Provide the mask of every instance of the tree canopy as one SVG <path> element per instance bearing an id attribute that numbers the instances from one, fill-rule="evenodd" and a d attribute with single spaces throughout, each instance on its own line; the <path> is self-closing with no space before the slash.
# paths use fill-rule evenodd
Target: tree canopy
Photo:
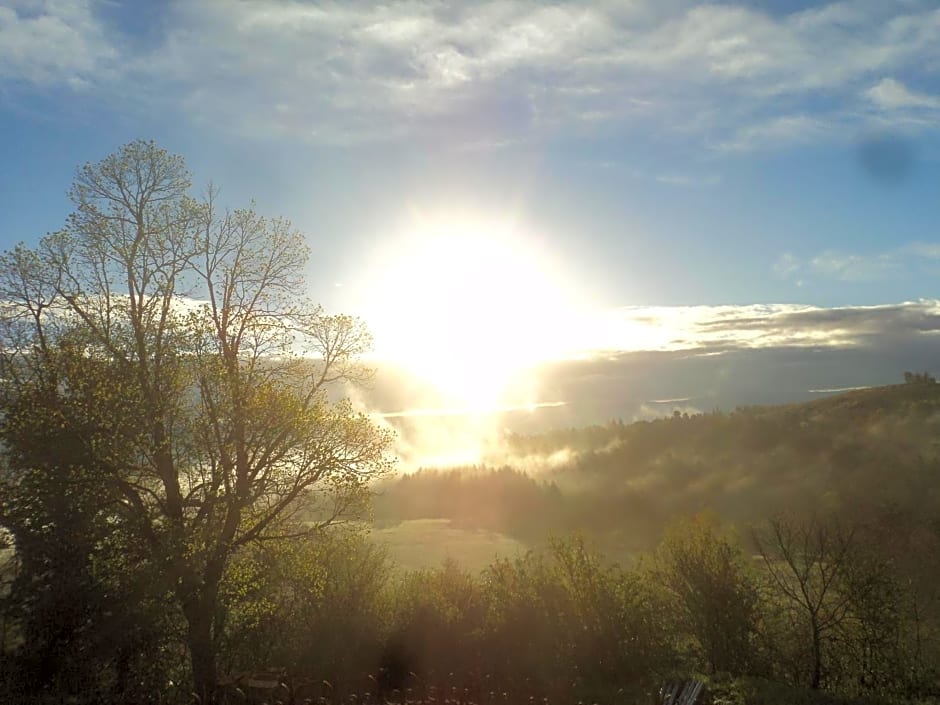
<path id="1" fill-rule="evenodd" d="M 220 582 L 234 553 L 247 544 L 307 535 L 360 509 L 370 480 L 389 470 L 389 437 L 342 398 L 343 383 L 365 380 L 369 372 L 356 361 L 371 343 L 363 324 L 348 316 L 328 315 L 305 297 L 304 270 L 309 253 L 303 237 L 287 220 L 265 218 L 251 209 L 221 210 L 215 192 L 194 199 L 184 161 L 150 142 L 136 141 L 78 170 L 70 196 L 76 208 L 63 229 L 44 238 L 36 248 L 20 245 L 0 258 L 0 371 L 4 380 L 0 437 L 8 449 L 2 519 L 12 532 L 17 550 L 46 550 L 33 539 L 39 531 L 66 536 L 80 496 L 95 504 L 96 512 L 79 512 L 84 522 L 93 516 L 106 535 L 115 530 L 126 538 L 124 554 L 144 556 L 176 600 L 188 626 L 186 638 L 197 693 L 210 693 L 216 683 L 215 652 Z"/>

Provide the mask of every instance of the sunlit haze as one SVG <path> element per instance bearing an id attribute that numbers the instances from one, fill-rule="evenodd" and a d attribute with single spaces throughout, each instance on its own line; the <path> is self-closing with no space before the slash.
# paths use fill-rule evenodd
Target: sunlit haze
<path id="1" fill-rule="evenodd" d="M 541 400 L 533 368 L 539 363 L 570 356 L 593 346 L 587 284 L 569 281 L 560 263 L 537 237 L 510 219 L 488 218 L 455 211 L 430 214 L 418 213 L 372 255 L 372 261 L 365 269 L 361 309 L 375 337 L 375 359 L 395 363 L 435 386 L 445 407 L 457 407 L 469 412 L 496 411 L 505 406 L 538 404 Z"/>
<path id="2" fill-rule="evenodd" d="M 290 218 L 311 248 L 306 292 L 327 311 L 360 316 L 373 334 L 375 383 L 349 392 L 358 407 L 397 432 L 399 454 L 408 463 L 479 460 L 509 430 L 551 428 L 810 397 L 818 390 L 875 385 L 895 380 L 903 368 L 936 358 L 940 152 L 940 11 L 934 2 L 630 2 L 328 3 L 276 0 L 123 3 L 98 0 L 15 0 L 0 7 L 0 240 L 6 246 L 60 229 L 72 207 L 66 196 L 76 165 L 101 159 L 122 143 L 143 136 L 186 158 L 197 194 L 212 180 L 222 208 L 255 202 L 260 213 Z"/>

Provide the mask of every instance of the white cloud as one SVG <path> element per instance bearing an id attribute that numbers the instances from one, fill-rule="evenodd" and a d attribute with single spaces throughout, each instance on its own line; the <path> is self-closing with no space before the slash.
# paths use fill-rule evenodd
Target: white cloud
<path id="1" fill-rule="evenodd" d="M 819 253 L 806 261 L 801 260 L 790 253 L 783 253 L 772 266 L 772 273 L 783 279 L 790 279 L 796 276 L 811 275 L 846 282 L 863 282 L 880 281 L 909 275 L 940 260 L 940 243 L 913 242 L 885 252 L 865 253 L 853 253 L 829 249 Z"/>
<path id="2" fill-rule="evenodd" d="M 0 81 L 11 80 L 38 85 L 65 84 L 75 88 L 83 88 L 98 80 L 101 74 L 106 72 L 119 53 L 108 39 L 107 33 L 95 15 L 92 0 L 14 0 L 5 6 L 0 6 Z"/>
<path id="3" fill-rule="evenodd" d="M 682 187 L 697 187 L 716 186 L 720 181 L 720 177 L 714 174 L 701 176 L 690 174 L 669 173 L 657 175 L 654 180 L 663 184 Z"/>
<path id="4" fill-rule="evenodd" d="M 567 4 L 548 6 L 539 3 L 491 2 L 467 7 L 400 2 L 381 6 L 329 3 L 315 6 L 304 3 L 261 0 L 234 4 L 212 0 L 201 3 L 178 3 L 164 45 L 137 62 L 138 71 L 182 93 L 190 116 L 209 122 L 236 115 L 241 132 L 274 132 L 330 140 L 384 138 L 435 128 L 444 132 L 461 128 L 479 138 L 527 130 L 540 121 L 551 121 L 535 105 L 551 99 L 543 94 L 550 89 L 515 75 L 520 71 L 552 74 L 570 58 L 590 53 L 608 31 L 603 15 L 593 8 Z"/>
<path id="5" fill-rule="evenodd" d="M 814 140 L 832 131 L 832 127 L 822 119 L 806 115 L 784 115 L 743 127 L 736 132 L 728 139 L 717 144 L 717 148 L 732 151 L 752 150 L 763 147 L 776 148 Z"/>
<path id="6" fill-rule="evenodd" d="M 794 274 L 801 270 L 802 264 L 799 259 L 795 257 L 792 253 L 783 253 L 776 261 L 773 265 L 772 269 L 775 275 L 783 279 L 788 279 Z"/>
<path id="7" fill-rule="evenodd" d="M 423 135 L 458 144 L 506 144 L 565 132 L 642 131 L 645 135 L 667 132 L 690 136 L 701 143 L 739 150 L 833 138 L 877 124 L 931 129 L 937 125 L 911 113 L 934 105 L 934 98 L 887 77 L 872 87 L 872 76 L 909 75 L 940 64 L 940 8 L 929 2 L 890 4 L 865 0 L 776 15 L 751 5 L 699 4 L 691 0 L 614 2 L 487 0 L 477 3 L 400 1 L 381 4 L 290 0 L 175 0 L 162 20 L 166 28 L 155 45 L 135 45 L 132 37 L 103 31 L 93 0 L 18 3 L 0 14 L 0 79 L 108 83 L 106 90 L 130 100 L 162 100 L 196 123 L 218 125 L 245 135 L 287 136 L 319 141 L 353 141 Z M 871 103 L 891 111 L 872 114 Z"/>
<path id="8" fill-rule="evenodd" d="M 878 281 L 901 273 L 902 264 L 897 252 L 891 252 L 866 255 L 839 252 L 830 250 L 822 253 L 813 258 L 810 264 L 813 271 L 822 276 L 843 281 Z"/>
<path id="9" fill-rule="evenodd" d="M 914 92 L 907 88 L 903 83 L 891 78 L 884 78 L 866 92 L 868 96 L 876 105 L 882 108 L 891 110 L 905 108 L 923 108 L 940 109 L 940 97 Z"/>
<path id="10" fill-rule="evenodd" d="M 902 252 L 910 255 L 928 260 L 940 260 L 940 243 L 915 242 L 909 244 L 902 248 Z"/>
<path id="11" fill-rule="evenodd" d="M 697 350 L 718 351 L 796 346 L 823 347 L 856 346 L 877 336 L 930 334 L 940 332 L 940 301 L 924 300 L 891 305 L 826 308 L 791 304 L 770 304 L 739 306 L 633 307 L 620 309 L 611 316 L 611 337 L 606 345 L 597 346 L 600 355 L 626 351 L 660 352 Z"/>

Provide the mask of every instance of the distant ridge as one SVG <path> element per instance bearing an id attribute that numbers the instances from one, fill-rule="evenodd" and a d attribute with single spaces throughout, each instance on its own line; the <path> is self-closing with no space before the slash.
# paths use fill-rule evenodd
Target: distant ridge
<path id="1" fill-rule="evenodd" d="M 657 542 L 662 530 L 674 517 L 708 510 L 744 528 L 781 512 L 818 512 L 855 518 L 874 516 L 888 510 L 921 517 L 940 517 L 940 384 L 920 382 L 852 390 L 804 402 L 757 406 L 627 423 L 622 421 L 529 435 L 509 434 L 498 460 L 472 468 L 429 470 L 391 482 L 377 502 L 377 514 L 386 522 L 420 518 L 449 519 L 461 527 L 487 529 L 526 539 L 574 531 L 586 533 L 619 552 L 645 550 Z M 564 462 L 539 466 L 539 459 L 562 457 Z"/>

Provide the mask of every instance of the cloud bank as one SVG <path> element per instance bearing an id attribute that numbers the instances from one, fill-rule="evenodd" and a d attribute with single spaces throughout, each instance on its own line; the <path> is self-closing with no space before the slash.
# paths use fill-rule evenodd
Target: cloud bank
<path id="1" fill-rule="evenodd" d="M 618 419 L 629 421 L 719 409 L 729 412 L 739 406 L 795 402 L 864 387 L 900 383 L 906 370 L 940 372 L 940 300 L 928 300 L 880 306 L 827 308 L 781 304 L 775 305 L 625 308 L 612 312 L 607 320 L 611 327 L 606 346 L 595 348 L 578 357 L 544 364 L 537 371 L 539 399 L 551 402 L 482 413 L 435 407 L 433 390 L 423 389 L 406 371 L 380 367 L 376 385 L 365 403 L 399 435 L 399 449 L 407 467 L 436 464 L 473 464 L 479 462 L 507 462 L 501 440 L 505 431 L 532 432 L 561 427 L 576 427 Z M 418 410 L 413 409 L 417 398 L 427 403 Z"/>
<path id="2" fill-rule="evenodd" d="M 932 2 L 837 2 L 799 11 L 773 12 L 749 3 L 698 4 L 690 0 L 613 2 L 545 2 L 521 0 L 478 2 L 302 2 L 298 0 L 212 0 L 171 2 L 153 23 L 157 35 L 146 40 L 103 0 L 17 0 L 0 11 L 0 81 L 33 86 L 65 85 L 74 90 L 93 90 L 116 103 L 164 102 L 194 123 L 222 126 L 239 134 L 289 137 L 332 143 L 419 136 L 470 144 L 501 144 L 566 134 L 620 132 L 625 129 L 684 137 L 717 150 L 757 149 L 834 137 L 873 128 L 936 129 L 940 124 L 940 88 L 935 77 L 940 61 L 940 9 Z"/>

